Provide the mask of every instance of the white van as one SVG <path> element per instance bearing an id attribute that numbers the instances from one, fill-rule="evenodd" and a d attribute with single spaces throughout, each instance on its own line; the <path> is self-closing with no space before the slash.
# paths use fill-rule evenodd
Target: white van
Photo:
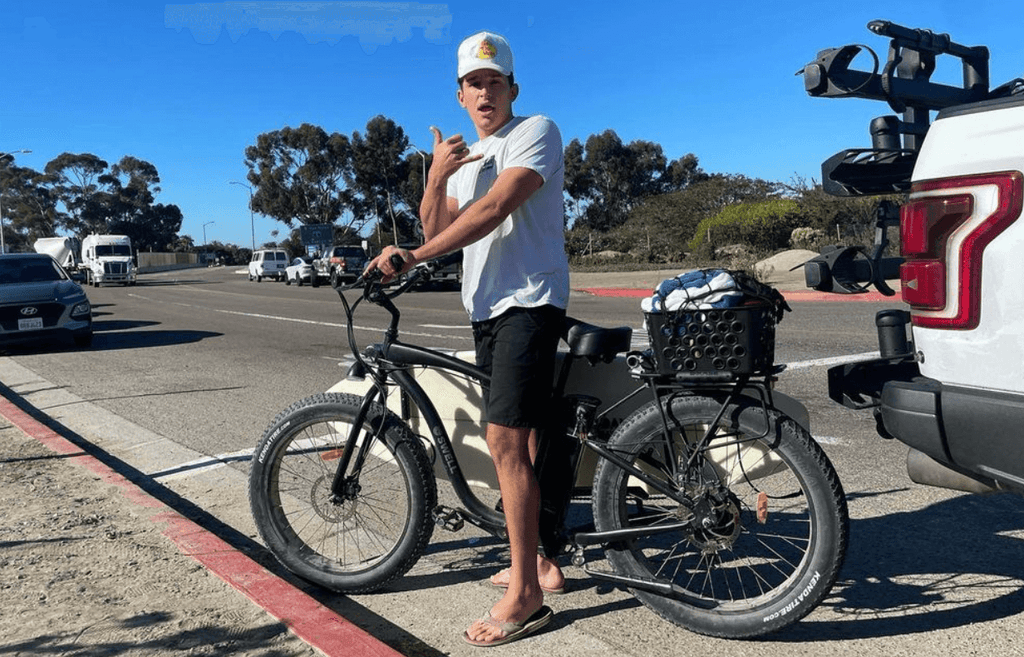
<path id="1" fill-rule="evenodd" d="M 285 280 L 285 270 L 289 263 L 288 253 L 283 250 L 267 249 L 254 252 L 248 267 L 249 281 L 255 280 L 259 282 L 264 278 L 272 278 L 276 280 Z"/>

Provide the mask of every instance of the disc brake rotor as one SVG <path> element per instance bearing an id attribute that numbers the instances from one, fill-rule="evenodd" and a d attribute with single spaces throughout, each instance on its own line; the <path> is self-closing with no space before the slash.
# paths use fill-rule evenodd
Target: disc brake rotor
<path id="1" fill-rule="evenodd" d="M 340 523 L 349 519 L 355 514 L 358 502 L 356 499 L 338 502 L 332 500 L 333 496 L 331 492 L 331 482 L 326 476 L 322 476 L 314 482 L 310 492 L 310 501 L 315 511 L 323 520 L 333 523 Z"/>
<path id="2" fill-rule="evenodd" d="M 695 510 L 695 521 L 693 527 L 688 536 L 691 543 L 706 553 L 714 553 L 730 547 L 738 538 L 742 529 L 739 506 L 731 496 L 722 504 L 716 505 L 707 497 L 700 501 Z"/>

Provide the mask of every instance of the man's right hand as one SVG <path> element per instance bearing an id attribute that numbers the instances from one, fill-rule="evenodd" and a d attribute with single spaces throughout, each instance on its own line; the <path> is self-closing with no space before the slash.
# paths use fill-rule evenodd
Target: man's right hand
<path id="1" fill-rule="evenodd" d="M 389 245 L 384 248 L 382 253 L 368 263 L 364 270 L 364 274 L 375 269 L 380 269 L 382 276 L 381 283 L 388 283 L 400 274 L 409 271 L 418 261 L 410 251 Z M 392 255 L 398 255 L 403 262 L 403 266 L 397 269 L 391 261 Z"/>
<path id="2" fill-rule="evenodd" d="M 433 160 L 431 166 L 431 177 L 437 176 L 434 180 L 446 180 L 465 164 L 482 159 L 483 154 L 471 155 L 468 146 L 460 133 L 444 139 L 440 130 L 435 126 L 429 126 L 434 137 Z"/>

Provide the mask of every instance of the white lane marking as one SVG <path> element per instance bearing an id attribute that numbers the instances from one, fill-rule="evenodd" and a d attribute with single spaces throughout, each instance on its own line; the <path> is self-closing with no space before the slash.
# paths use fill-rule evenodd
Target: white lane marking
<path id="1" fill-rule="evenodd" d="M 472 325 L 448 325 L 426 324 L 422 324 L 418 326 L 422 328 L 437 329 L 472 329 Z"/>
<path id="2" fill-rule="evenodd" d="M 204 310 L 219 313 L 261 319 L 266 319 L 334 328 L 347 329 L 347 324 L 280 316 L 212 308 L 198 305 L 175 302 L 173 305 Z M 402 335 L 422 338 L 441 339 L 450 339 L 471 340 L 471 336 L 445 335 L 407 331 L 403 331 Z M 383 332 L 386 328 L 378 326 L 367 327 L 355 325 L 354 329 L 371 332 Z M 133 293 L 133 297 L 145 299 L 147 298 Z M 451 327 L 437 327 L 441 328 L 453 328 Z"/>
<path id="3" fill-rule="evenodd" d="M 250 459 L 254 449 L 248 449 L 240 451 L 202 458 L 180 464 L 150 475 L 153 479 L 161 481 L 171 481 L 193 476 L 197 474 L 227 466 L 229 462 Z"/>
<path id="4" fill-rule="evenodd" d="M 801 369 L 813 367 L 826 367 L 864 360 L 872 359 L 880 357 L 880 352 L 867 352 L 853 355 L 832 357 L 787 363 L 787 370 Z"/>

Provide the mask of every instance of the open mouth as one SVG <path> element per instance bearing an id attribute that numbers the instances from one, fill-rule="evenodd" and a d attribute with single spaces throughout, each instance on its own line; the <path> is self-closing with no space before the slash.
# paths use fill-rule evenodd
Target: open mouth
<path id="1" fill-rule="evenodd" d="M 488 114 L 494 111 L 494 106 L 489 104 L 483 104 L 478 107 L 478 112 L 482 114 Z"/>

